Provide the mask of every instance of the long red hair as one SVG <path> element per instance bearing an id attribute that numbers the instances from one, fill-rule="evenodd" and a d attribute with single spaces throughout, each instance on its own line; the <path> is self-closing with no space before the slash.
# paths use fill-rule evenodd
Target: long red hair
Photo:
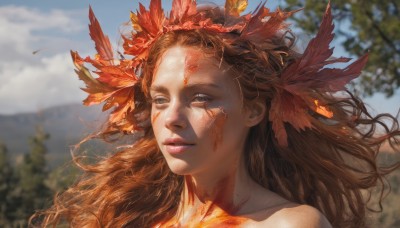
<path id="1" fill-rule="evenodd" d="M 142 119 L 142 134 L 132 147 L 115 153 L 93 164 L 86 164 L 75 158 L 75 162 L 85 171 L 79 181 L 64 192 L 56 196 L 52 207 L 35 215 L 31 221 L 41 226 L 55 225 L 61 223 L 66 223 L 73 227 L 150 227 L 172 218 L 177 211 L 184 185 L 183 177 L 173 174 L 169 169 L 156 144 L 149 118 L 151 106 L 148 100 L 148 92 L 154 70 L 162 54 L 171 46 L 178 45 L 200 48 L 230 65 L 233 75 L 239 86 L 245 104 L 256 99 L 264 101 L 268 109 L 271 105 L 274 85 L 279 82 L 278 75 L 284 68 L 301 55 L 293 50 L 293 43 L 282 37 L 272 38 L 262 52 L 244 40 L 235 46 L 226 43 L 218 35 L 200 30 L 172 31 L 161 36 L 151 48 L 141 76 L 142 80 L 138 83 L 135 96 L 136 116 Z M 398 163 L 390 167 L 379 167 L 376 162 L 380 146 L 386 142 L 397 143 L 400 136 L 398 120 L 389 114 L 383 114 L 373 117 L 367 110 L 363 102 L 350 92 L 335 95 L 316 92 L 315 96 L 324 102 L 329 109 L 335 113 L 335 118 L 327 120 L 315 113 L 312 120 L 314 128 L 298 131 L 288 124 L 285 127 L 288 137 L 288 147 L 280 146 L 273 134 L 271 123 L 267 114 L 262 122 L 250 129 L 245 148 L 245 161 L 251 177 L 262 186 L 293 202 L 310 205 L 322 211 L 334 227 L 365 227 L 368 198 L 364 193 L 376 188 L 383 192 L 385 188 L 385 175 L 400 166 Z M 385 129 L 384 133 L 378 135 L 378 129 Z"/>

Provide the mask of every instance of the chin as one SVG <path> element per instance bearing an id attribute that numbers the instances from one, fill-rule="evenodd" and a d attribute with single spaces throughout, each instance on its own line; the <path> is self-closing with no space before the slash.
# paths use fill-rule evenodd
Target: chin
<path id="1" fill-rule="evenodd" d="M 167 162 L 168 165 L 171 171 L 172 172 L 177 175 L 191 175 L 189 174 L 193 173 L 193 167 L 188 164 L 184 161 L 175 161 L 171 162 Z"/>

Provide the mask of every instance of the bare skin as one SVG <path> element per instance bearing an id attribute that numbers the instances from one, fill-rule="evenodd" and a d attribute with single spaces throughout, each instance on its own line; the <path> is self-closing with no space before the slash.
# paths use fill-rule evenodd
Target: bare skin
<path id="1" fill-rule="evenodd" d="M 150 91 L 153 102 L 152 109 L 152 122 L 153 130 L 159 146 L 172 172 L 185 176 L 185 186 L 177 215 L 169 221 L 162 222 L 158 227 L 330 227 L 329 223 L 323 215 L 313 207 L 295 204 L 264 188 L 255 182 L 249 175 L 245 166 L 243 156 L 245 152 L 245 139 L 250 128 L 260 122 L 265 114 L 265 106 L 261 103 L 255 103 L 244 109 L 237 84 L 216 59 L 205 55 L 199 50 L 187 47 L 176 46 L 167 50 L 162 57 L 154 75 L 153 82 Z"/>

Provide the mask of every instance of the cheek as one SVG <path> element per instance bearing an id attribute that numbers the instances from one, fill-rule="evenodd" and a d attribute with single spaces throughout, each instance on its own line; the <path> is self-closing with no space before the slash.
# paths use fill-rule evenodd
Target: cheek
<path id="1" fill-rule="evenodd" d="M 156 138 L 157 139 L 161 131 L 161 126 L 160 128 L 161 120 L 160 116 L 161 112 L 159 111 L 152 111 L 151 116 L 151 124 L 154 134 Z"/>
<path id="2" fill-rule="evenodd" d="M 228 118 L 228 114 L 220 107 L 217 114 L 214 117 L 214 123 L 211 129 L 211 134 L 213 142 L 213 150 L 216 151 L 218 147 L 218 146 L 223 140 L 223 139 L 225 124 Z"/>
<path id="3" fill-rule="evenodd" d="M 154 111 L 156 112 L 152 112 L 151 121 L 151 123 L 153 126 L 159 116 L 161 112 L 159 111 Z"/>
<path id="4" fill-rule="evenodd" d="M 201 121 L 198 122 L 199 126 L 203 126 L 203 134 L 210 138 L 211 142 L 213 146 L 213 150 L 216 151 L 218 147 L 223 140 L 224 131 L 225 127 L 225 124 L 228 118 L 228 115 L 226 111 L 221 107 L 217 108 L 211 109 L 205 109 L 204 113 L 202 117 Z"/>

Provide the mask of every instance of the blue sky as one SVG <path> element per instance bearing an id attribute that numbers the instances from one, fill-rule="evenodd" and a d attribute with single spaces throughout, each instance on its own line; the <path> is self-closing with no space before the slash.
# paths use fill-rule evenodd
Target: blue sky
<path id="1" fill-rule="evenodd" d="M 23 112 L 35 112 L 41 109 L 60 104 L 79 103 L 86 95 L 78 88 L 83 86 L 82 82 L 78 80 L 73 70 L 73 66 L 69 54 L 69 50 L 77 50 L 84 56 L 94 54 L 94 47 L 89 37 L 87 28 L 88 20 L 87 16 L 89 4 L 91 5 L 105 32 L 109 36 L 115 50 L 119 43 L 119 32 L 123 23 L 129 21 L 129 11 L 136 11 L 139 0 L 120 0 L 116 1 L 102 0 L 82 0 L 78 1 L 54 0 L 29 1 L 25 0 L 0 0 L 0 114 L 11 114 Z M 390 100 L 379 94 L 366 100 L 375 110 L 396 114 L 400 104 L 400 91 Z M 276 8 L 282 1 L 271 1 L 266 2 L 269 8 Z M 252 10 L 258 5 L 260 1 L 250 1 L 248 9 Z M 162 0 L 164 9 L 170 10 L 171 1 Z M 342 47 L 336 47 L 335 56 L 344 55 Z M 212 2 L 223 6 L 224 0 L 213 0 Z M 146 7 L 149 1 L 141 1 Z M 197 1 L 200 3 L 209 1 Z"/>

